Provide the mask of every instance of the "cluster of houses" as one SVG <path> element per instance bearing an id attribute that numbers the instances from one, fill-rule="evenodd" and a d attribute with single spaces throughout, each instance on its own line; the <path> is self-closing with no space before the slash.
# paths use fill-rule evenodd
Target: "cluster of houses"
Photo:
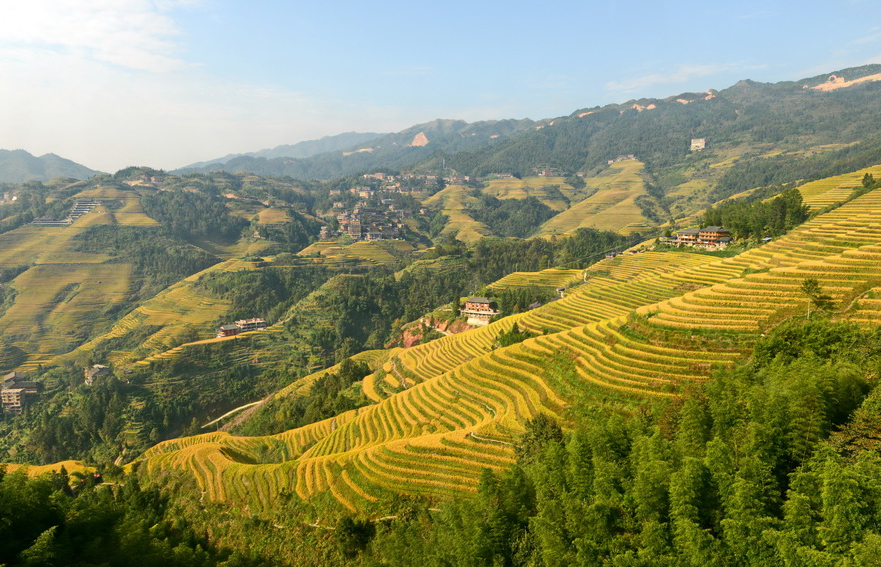
<path id="1" fill-rule="evenodd" d="M 690 228 L 679 231 L 675 237 L 662 238 L 661 241 L 671 245 L 695 247 L 711 250 L 723 250 L 733 240 L 729 230 L 721 226 L 708 226 L 701 228 Z"/>
<path id="2" fill-rule="evenodd" d="M 607 160 L 609 165 L 616 163 L 616 162 L 637 160 L 636 156 L 633 154 L 623 154 L 617 156 L 613 159 Z"/>
<path id="3" fill-rule="evenodd" d="M 395 239 L 402 238 L 406 231 L 406 224 L 404 220 L 412 216 L 412 210 L 398 208 L 394 201 L 389 199 L 383 199 L 380 203 L 383 208 L 366 206 L 366 203 L 360 203 L 351 211 L 345 211 L 343 202 L 333 204 L 339 226 L 338 234 L 349 235 L 355 242 L 365 240 L 369 241 Z M 327 226 L 321 228 L 320 238 L 330 238 L 334 236 Z"/>
<path id="4" fill-rule="evenodd" d="M 235 336 L 241 333 L 253 331 L 264 330 L 267 328 L 267 324 L 263 318 L 251 318 L 250 319 L 238 320 L 231 324 L 222 325 L 216 329 L 216 334 L 217 338 L 221 338 Z"/>
<path id="5" fill-rule="evenodd" d="M 434 189 L 439 183 L 438 176 L 434 175 L 418 174 L 411 173 L 398 175 L 393 175 L 380 172 L 363 174 L 361 178 L 376 185 L 378 181 L 378 188 L 360 186 L 349 189 L 350 193 L 357 194 L 363 198 L 369 197 L 376 191 L 404 193 L 422 192 Z M 341 191 L 331 190 L 331 196 Z M 446 182 L 451 182 L 451 178 L 444 178 Z M 460 182 L 468 178 L 457 178 Z M 361 194 L 366 192 L 370 194 Z"/>
<path id="6" fill-rule="evenodd" d="M 11 192 L 4 192 L 0 197 L 0 202 L 14 202 L 18 200 L 18 196 L 15 194 Z"/>
<path id="7" fill-rule="evenodd" d="M 565 172 L 558 170 L 542 169 L 537 172 L 537 177 L 564 177 L 567 175 Z M 500 179 L 510 179 L 515 177 L 513 173 L 504 172 L 502 173 L 489 174 L 489 178 Z M 578 174 L 583 177 L 583 173 Z"/>
<path id="8" fill-rule="evenodd" d="M 60 220 L 46 217 L 39 217 L 34 219 L 31 224 L 39 226 L 59 226 L 63 227 L 72 224 L 77 219 L 91 211 L 102 203 L 93 199 L 81 199 L 76 201 L 68 214 L 66 218 Z"/>
<path id="9" fill-rule="evenodd" d="M 41 385 L 36 382 L 27 381 L 28 375 L 18 372 L 12 372 L 2 377 L 2 387 L 0 387 L 0 401 L 2 401 L 2 409 L 4 413 L 15 415 L 20 414 L 27 401 L 27 397 L 38 393 Z"/>

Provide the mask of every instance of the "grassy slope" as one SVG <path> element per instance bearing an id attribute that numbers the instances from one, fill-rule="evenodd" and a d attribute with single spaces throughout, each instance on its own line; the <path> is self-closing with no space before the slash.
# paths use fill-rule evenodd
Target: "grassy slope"
<path id="1" fill-rule="evenodd" d="M 415 246 L 409 242 L 397 240 L 361 242 L 346 244 L 330 241 L 317 242 L 300 251 L 298 255 L 302 257 L 307 257 L 317 254 L 321 256 L 323 262 L 328 264 L 345 263 L 362 263 L 366 265 L 376 265 L 393 263 L 397 261 L 397 256 L 404 255 L 415 250 Z"/>
<path id="2" fill-rule="evenodd" d="M 578 190 L 566 183 L 563 177 L 533 177 L 522 179 L 497 179 L 488 181 L 482 192 L 500 199 L 516 198 L 521 199 L 531 196 L 536 198 L 554 211 L 563 211 L 567 209 L 570 203 L 582 200 L 590 191 L 586 189 Z M 554 195 L 549 194 L 546 187 L 556 187 L 567 200 L 561 199 Z"/>
<path id="3" fill-rule="evenodd" d="M 26 263 L 34 263 L 33 267 L 18 276 L 10 283 L 16 292 L 15 302 L 0 318 L 0 333 L 9 341 L 32 355 L 28 367 L 44 361 L 52 355 L 70 350 L 91 334 L 113 322 L 106 312 L 125 301 L 130 286 L 132 266 L 125 264 L 102 264 L 109 259 L 106 255 L 77 252 L 72 249 L 75 236 L 90 226 L 112 222 L 110 215 L 102 206 L 82 217 L 69 227 L 38 227 L 29 225 L 0 235 L 0 267 L 10 267 Z"/>
<path id="4" fill-rule="evenodd" d="M 442 232 L 464 242 L 473 242 L 484 236 L 493 235 L 491 229 L 483 223 L 477 221 L 467 214 L 466 209 L 473 206 L 477 203 L 477 199 L 470 194 L 471 188 L 460 185 L 450 185 L 424 201 L 425 206 L 435 209 L 440 209 L 448 218 L 448 222 Z"/>
<path id="5" fill-rule="evenodd" d="M 40 227 L 28 225 L 0 235 L 0 267 L 13 267 L 26 263 L 35 265 L 10 283 L 17 293 L 15 301 L 0 319 L 0 332 L 7 342 L 21 348 L 31 356 L 21 370 L 27 370 L 56 360 L 69 359 L 86 352 L 100 341 L 120 336 L 142 325 L 159 325 L 164 327 L 148 339 L 137 351 L 118 351 L 111 354 L 110 363 L 129 364 L 142 357 L 161 353 L 180 343 L 180 338 L 196 332 L 202 341 L 213 336 L 213 322 L 227 310 L 228 302 L 199 295 L 192 286 L 198 274 L 170 286 L 117 321 L 112 312 L 128 300 L 129 290 L 136 286 L 130 264 L 108 263 L 110 256 L 75 251 L 75 236 L 97 224 L 114 224 L 137 227 L 157 226 L 158 222 L 144 214 L 140 198 L 156 189 L 135 184 L 130 190 L 85 183 L 84 189 L 73 198 L 92 198 L 107 202 L 68 227 Z M 233 244 L 202 241 L 194 243 L 226 261 L 208 270 L 229 270 L 254 269 L 254 264 L 240 260 L 242 256 L 257 254 L 271 243 L 260 240 L 243 239 Z M 231 211 L 263 224 L 287 221 L 287 211 L 248 202 L 230 201 Z M 347 254 L 371 262 L 392 262 L 396 259 L 381 246 L 373 247 L 365 243 Z"/>
<path id="6" fill-rule="evenodd" d="M 643 169 L 643 164 L 637 161 L 628 160 L 612 164 L 603 176 L 585 179 L 587 186 L 596 189 L 595 193 L 546 222 L 539 230 L 538 235 L 560 234 L 574 231 L 579 228 L 593 228 L 619 231 L 625 234 L 645 229 L 647 221 L 640 209 L 635 203 L 637 197 L 647 195 L 644 181 L 640 175 Z"/>
<path id="7" fill-rule="evenodd" d="M 540 228 L 537 235 L 562 234 L 586 227 L 619 231 L 625 234 L 646 229 L 650 223 L 635 202 L 636 197 L 646 194 L 644 181 L 641 176 L 644 164 L 634 161 L 626 161 L 613 164 L 599 176 L 585 179 L 586 188 L 576 189 L 566 183 L 563 177 L 536 177 L 520 179 L 498 179 L 489 181 L 481 192 L 502 199 L 522 199 L 532 196 L 559 213 Z M 423 201 L 427 207 L 439 209 L 450 218 L 443 232 L 465 242 L 470 242 L 493 233 L 489 227 L 475 220 L 467 213 L 467 209 L 477 203 L 477 198 L 470 194 L 474 189 L 461 185 L 452 185 Z M 549 192 L 549 187 L 556 187 L 566 200 Z"/>

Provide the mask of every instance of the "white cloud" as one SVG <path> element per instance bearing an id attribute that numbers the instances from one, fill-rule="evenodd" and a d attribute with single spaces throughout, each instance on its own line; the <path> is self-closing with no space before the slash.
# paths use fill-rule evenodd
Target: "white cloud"
<path id="1" fill-rule="evenodd" d="M 384 131 L 395 120 L 394 109 L 342 105 L 331 99 L 318 99 L 293 91 L 268 85 L 252 85 L 213 77 L 193 67 L 183 71 L 157 73 L 123 68 L 83 57 L 75 51 L 4 49 L 0 62 L 0 134 L 0 148 L 13 149 L 21 148 L 36 154 L 55 153 L 93 168 L 111 172 L 133 164 L 170 169 L 198 161 L 346 131 L 354 128 Z"/>
<path id="2" fill-rule="evenodd" d="M 152 2 L 148 0 L 21 0 L 5 8 L 0 24 L 0 49 L 26 48 L 38 51 L 47 50 L 62 51 L 127 68 L 159 72 L 180 68 L 184 63 L 176 54 L 179 49 L 180 30 L 169 13 L 171 9 L 190 4 L 185 1 Z"/>
<path id="3" fill-rule="evenodd" d="M 185 38 L 171 11 L 188 3 L 184 0 L 19 0 L 0 19 L 0 148 L 21 148 L 37 154 L 53 152 L 91 167 L 110 171 L 137 164 L 171 168 L 233 152 L 246 151 L 342 131 L 358 121 L 360 108 L 340 112 L 332 100 L 318 100 L 281 88 L 243 84 L 209 75 L 180 56 Z"/>
<path id="4" fill-rule="evenodd" d="M 869 32 L 865 35 L 851 42 L 852 44 L 857 45 L 865 45 L 875 43 L 881 40 L 881 27 L 875 26 L 870 28 Z"/>
<path id="5" fill-rule="evenodd" d="M 623 94 L 643 91 L 657 85 L 686 83 L 696 78 L 714 75 L 740 67 L 732 62 L 724 64 L 688 65 L 681 65 L 673 71 L 665 73 L 655 73 L 620 81 L 611 81 L 605 84 L 607 91 Z"/>

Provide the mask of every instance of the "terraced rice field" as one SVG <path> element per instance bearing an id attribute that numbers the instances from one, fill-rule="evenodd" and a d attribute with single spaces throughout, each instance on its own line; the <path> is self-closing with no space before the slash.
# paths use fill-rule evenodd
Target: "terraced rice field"
<path id="1" fill-rule="evenodd" d="M 385 264 L 397 262 L 396 254 L 401 254 L 413 251 L 415 247 L 410 243 L 403 241 L 387 240 L 389 241 L 363 241 L 345 245 L 334 242 L 317 242 L 299 252 L 298 256 L 309 256 L 316 253 L 329 260 L 354 261 L 366 262 L 372 264 Z"/>
<path id="2" fill-rule="evenodd" d="M 493 234 L 491 229 L 483 223 L 475 220 L 467 214 L 466 209 L 473 206 L 478 202 L 476 198 L 470 194 L 471 188 L 460 185 L 450 185 L 424 201 L 425 206 L 440 210 L 449 218 L 442 234 L 448 234 L 461 241 L 466 242 L 474 241 L 484 236 Z"/>
<path id="3" fill-rule="evenodd" d="M 66 352 L 82 341 L 83 337 L 110 323 L 105 311 L 126 298 L 131 281 L 131 266 L 126 264 L 100 264 L 110 258 L 102 254 L 91 254 L 73 251 L 72 239 L 88 224 L 87 220 L 100 218 L 101 214 L 89 213 L 67 228 L 26 226 L 0 235 L 0 267 L 11 267 L 26 263 L 36 264 L 20 275 L 9 284 L 16 290 L 15 301 L 0 319 L 0 333 L 10 342 L 32 354 L 32 358 L 42 360 L 52 353 Z"/>
<path id="4" fill-rule="evenodd" d="M 488 181 L 482 192 L 500 199 L 507 199 L 511 198 L 522 199 L 529 197 L 534 197 L 555 211 L 562 211 L 568 209 L 570 202 L 580 201 L 587 196 L 586 190 L 578 190 L 566 183 L 564 177 L 532 177 L 520 179 L 497 179 Z M 563 195 L 562 199 L 552 190 L 548 187 L 553 187 Z"/>
<path id="5" fill-rule="evenodd" d="M 807 183 L 799 187 L 805 205 L 812 209 L 819 209 L 842 201 L 849 197 L 855 189 L 860 188 L 863 176 L 868 173 L 873 175 L 877 180 L 881 174 L 881 166 L 875 166 L 861 170 Z"/>
<path id="6" fill-rule="evenodd" d="M 137 307 L 131 312 L 117 322 L 106 332 L 85 343 L 64 358 L 74 357 L 81 352 L 86 352 L 102 341 L 122 336 L 138 327 L 146 325 L 157 325 L 163 327 L 141 345 L 140 349 L 157 354 L 165 352 L 174 344 L 179 343 L 179 338 L 194 330 L 204 339 L 210 339 L 214 334 L 213 322 L 229 309 L 229 301 L 210 298 L 198 294 L 192 286 L 200 275 L 208 271 L 227 269 L 224 262 L 189 277 L 171 286 Z M 110 363 L 121 366 L 135 362 L 134 353 L 126 351 L 114 351 L 110 356 Z M 230 260 L 233 264 L 239 260 Z"/>
<path id="7" fill-rule="evenodd" d="M 126 198 L 122 207 L 113 211 L 113 216 L 116 223 L 120 225 L 129 226 L 158 226 L 159 223 L 145 214 L 140 202 L 140 198 Z"/>
<path id="8" fill-rule="evenodd" d="M 386 381 L 396 382 L 402 389 L 363 409 L 271 438 L 199 437 L 160 444 L 145 455 L 148 472 L 168 467 L 191 471 L 208 495 L 265 508 L 281 491 L 294 492 L 304 500 L 326 492 L 350 509 L 363 509 L 388 492 L 441 496 L 473 491 L 482 467 L 500 468 L 513 459 L 512 444 L 526 420 L 542 412 L 567 420 L 573 401 L 588 399 L 623 412 L 644 401 L 674 396 L 689 381 L 706 379 L 714 367 L 733 365 L 758 335 L 790 317 L 802 317 L 807 302 L 798 289 L 804 278 L 815 277 L 835 302 L 834 316 L 871 324 L 881 317 L 881 193 L 877 190 L 808 223 L 784 237 L 731 259 L 684 253 L 645 253 L 604 260 L 588 270 L 588 281 L 565 298 L 511 319 L 391 354 L 383 364 Z M 550 332 L 503 349 L 493 349 L 496 336 L 515 322 L 522 327 Z"/>
<path id="9" fill-rule="evenodd" d="M 644 166 L 641 162 L 631 160 L 614 163 L 610 167 L 610 175 L 584 179 L 588 187 L 597 190 L 593 195 L 580 201 L 543 224 L 536 235 L 562 234 L 575 231 L 579 228 L 592 228 L 618 231 L 629 225 L 633 228 L 644 226 L 647 220 L 635 202 L 637 197 L 646 195 L 645 182 L 639 175 Z"/>
<path id="10" fill-rule="evenodd" d="M 6 467 L 6 473 L 12 473 L 22 469 L 26 470 L 29 477 L 36 477 L 51 472 L 60 472 L 62 466 L 68 473 L 91 474 L 96 468 L 86 465 L 80 461 L 69 460 L 46 465 L 24 465 L 12 463 L 4 464 L 0 465 Z"/>
<path id="11" fill-rule="evenodd" d="M 286 210 L 274 208 L 264 208 L 258 214 L 258 224 L 265 225 L 282 224 L 289 221 L 290 219 Z"/>
<path id="12" fill-rule="evenodd" d="M 527 287 L 535 286 L 543 288 L 555 289 L 558 287 L 565 287 L 572 283 L 581 281 L 582 277 L 582 270 L 572 269 L 560 269 L 552 268 L 536 272 L 514 272 L 493 283 L 490 287 L 496 290 L 501 290 L 510 288 Z"/>

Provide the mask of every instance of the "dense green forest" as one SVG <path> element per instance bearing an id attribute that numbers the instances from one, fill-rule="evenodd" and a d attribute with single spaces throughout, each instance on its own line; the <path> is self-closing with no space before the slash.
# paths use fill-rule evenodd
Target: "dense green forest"
<path id="1" fill-rule="evenodd" d="M 142 489 L 136 477 L 124 477 L 124 483 L 100 484 L 105 479 L 100 476 L 69 474 L 65 471 L 28 480 L 24 470 L 8 474 L 0 467 L 0 557 L 0 563 L 10 566 L 44 567 L 65 565 L 92 566 L 122 565 L 157 566 L 175 565 L 197 567 L 219 565 L 242 565 L 240 557 L 217 553 L 205 539 L 197 535 L 183 518 L 173 513 L 168 496 L 163 496 L 156 488 Z"/>
<path id="2" fill-rule="evenodd" d="M 736 239 L 776 237 L 784 234 L 807 219 L 809 215 L 807 207 L 802 204 L 802 196 L 798 189 L 792 188 L 784 191 L 778 196 L 766 201 L 737 201 L 727 202 L 717 207 L 711 207 L 704 212 L 702 223 L 705 226 L 723 226 L 731 231 L 731 235 Z"/>
<path id="3" fill-rule="evenodd" d="M 479 204 L 467 210 L 469 215 L 477 221 L 485 223 L 499 236 L 526 238 L 536 231 L 540 225 L 557 214 L 557 213 L 534 197 L 528 197 L 524 199 L 507 199 L 501 200 L 491 196 L 480 194 L 479 199 Z"/>
<path id="4" fill-rule="evenodd" d="M 233 304 L 218 325 L 232 320 L 260 317 L 272 323 L 276 322 L 292 305 L 320 286 L 332 275 L 332 271 L 322 266 L 270 267 L 252 271 L 224 272 L 216 271 L 201 275 L 196 283 L 196 288 L 207 295 L 229 300 Z"/>
<path id="5" fill-rule="evenodd" d="M 161 222 L 163 230 L 172 235 L 183 239 L 210 238 L 222 241 L 231 241 L 237 239 L 248 222 L 243 219 L 230 215 L 222 199 L 203 193 L 188 191 L 173 191 L 144 196 L 142 204 L 147 215 Z"/>

